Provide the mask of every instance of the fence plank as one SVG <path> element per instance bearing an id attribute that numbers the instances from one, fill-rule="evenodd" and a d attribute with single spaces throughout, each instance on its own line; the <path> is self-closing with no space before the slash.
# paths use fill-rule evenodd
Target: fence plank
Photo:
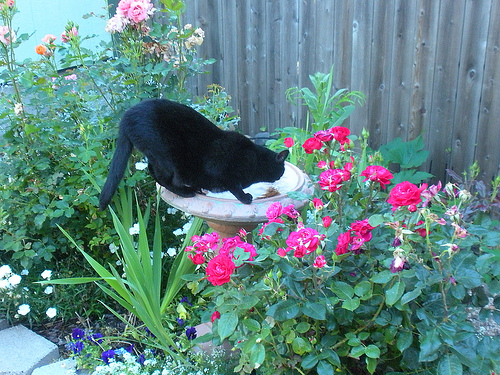
<path id="1" fill-rule="evenodd" d="M 489 181 L 500 173 L 500 153 L 498 149 L 500 136 L 500 127 L 499 123 L 500 115 L 500 48 L 500 2 L 496 1 L 492 1 L 491 18 L 487 42 L 485 68 L 482 85 L 482 95 L 481 99 L 478 126 L 477 146 L 475 150 L 475 158 L 478 162 L 482 170 L 481 176 L 485 181 Z"/>
<path id="2" fill-rule="evenodd" d="M 485 62 L 486 42 L 490 18 L 491 2 L 467 0 L 464 19 L 460 60 L 460 67 L 457 90 L 456 103 L 463 103 L 456 106 L 453 131 L 451 138 L 454 140 L 451 157 L 451 168 L 458 171 L 462 171 L 469 167 L 473 162 L 478 126 L 478 121 L 483 75 L 483 69 Z M 478 29 L 478 25 L 483 26 Z"/>
<path id="3" fill-rule="evenodd" d="M 431 161 L 430 172 L 435 175 L 443 174 L 446 168 L 450 167 L 450 159 L 451 153 L 453 124 L 456 102 L 456 95 L 459 66 L 457 57 L 460 53 L 461 39 L 461 32 L 464 16 L 464 2 L 459 1 L 455 2 L 442 1 L 440 5 L 439 26 L 437 37 L 434 79 L 432 91 L 433 95 L 431 107 L 431 114 L 428 125 L 427 140 L 427 146 L 431 154 Z"/>

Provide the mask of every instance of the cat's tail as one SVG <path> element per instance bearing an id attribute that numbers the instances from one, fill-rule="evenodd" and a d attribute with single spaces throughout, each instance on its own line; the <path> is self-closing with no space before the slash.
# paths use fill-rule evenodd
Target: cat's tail
<path id="1" fill-rule="evenodd" d="M 104 210 L 109 204 L 123 176 L 128 165 L 128 161 L 133 149 L 133 144 L 125 134 L 121 133 L 120 134 L 116 142 L 116 146 L 106 181 L 99 197 L 99 209 Z"/>

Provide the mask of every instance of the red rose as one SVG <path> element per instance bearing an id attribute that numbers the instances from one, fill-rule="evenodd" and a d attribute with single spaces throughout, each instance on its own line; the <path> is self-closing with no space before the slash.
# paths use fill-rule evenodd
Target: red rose
<path id="1" fill-rule="evenodd" d="M 335 250 L 336 254 L 339 255 L 345 254 L 349 252 L 349 247 L 351 239 L 351 232 L 349 231 L 347 232 L 342 233 L 337 237 L 338 242 L 337 246 Z"/>
<path id="2" fill-rule="evenodd" d="M 290 148 L 294 145 L 294 141 L 293 138 L 289 137 L 286 137 L 284 141 L 285 147 Z"/>
<path id="3" fill-rule="evenodd" d="M 334 137 L 330 132 L 323 130 L 315 133 L 314 136 L 316 138 L 323 142 L 327 142 L 332 140 Z"/>
<path id="4" fill-rule="evenodd" d="M 318 138 L 314 137 L 307 139 L 302 146 L 307 154 L 311 154 L 314 150 L 319 150 L 322 148 L 323 144 Z"/>
<path id="5" fill-rule="evenodd" d="M 416 205 L 421 202 L 421 192 L 427 188 L 427 184 L 423 184 L 420 188 L 413 184 L 407 181 L 404 181 L 394 186 L 390 193 L 390 198 L 389 196 L 388 202 L 393 206 L 392 209 L 393 213 L 397 208 L 404 206 L 410 206 L 412 211 L 416 210 Z"/>
<path id="6" fill-rule="evenodd" d="M 315 208 L 315 209 L 319 210 L 323 209 L 324 205 L 320 198 L 314 198 L 313 200 L 313 204 Z"/>
<path id="7" fill-rule="evenodd" d="M 287 246 L 288 244 L 287 252 L 293 250 L 296 257 L 301 257 L 316 250 L 319 244 L 320 239 L 319 233 L 315 230 L 311 228 L 302 228 L 297 231 L 291 232 L 286 241 Z"/>
<path id="8" fill-rule="evenodd" d="M 327 228 L 331 225 L 332 221 L 332 220 L 330 216 L 326 216 L 322 218 L 323 224 L 324 227 Z"/>
<path id="9" fill-rule="evenodd" d="M 211 317 L 211 322 L 213 323 L 216 319 L 220 319 L 220 315 L 221 316 L 219 312 L 218 311 L 214 311 L 214 312 Z"/>
<path id="10" fill-rule="evenodd" d="M 283 211 L 282 204 L 279 202 L 275 202 L 269 206 L 266 211 L 266 215 L 269 221 L 272 221 L 276 219 L 281 215 Z"/>
<path id="11" fill-rule="evenodd" d="M 337 126 L 327 130 L 329 131 L 333 136 L 335 140 L 337 140 L 341 145 L 341 150 L 344 151 L 344 145 L 346 142 L 349 146 L 349 139 L 346 137 L 350 134 L 350 130 L 347 128 L 339 126 Z"/>
<path id="12" fill-rule="evenodd" d="M 198 253 L 194 254 L 190 254 L 188 255 L 189 259 L 191 259 L 194 264 L 197 265 L 205 263 L 205 259 L 202 253 Z"/>
<path id="13" fill-rule="evenodd" d="M 209 261 L 206 268 L 207 280 L 211 282 L 214 286 L 221 285 L 230 281 L 230 277 L 232 273 L 235 268 L 235 264 L 225 255 L 219 254 L 213 258 Z"/>
<path id="14" fill-rule="evenodd" d="M 366 177 L 362 182 L 366 182 L 368 179 L 371 181 L 379 182 L 380 186 L 385 189 L 386 185 L 390 184 L 390 181 L 393 177 L 392 173 L 384 167 L 372 165 L 366 168 L 360 175 Z"/>

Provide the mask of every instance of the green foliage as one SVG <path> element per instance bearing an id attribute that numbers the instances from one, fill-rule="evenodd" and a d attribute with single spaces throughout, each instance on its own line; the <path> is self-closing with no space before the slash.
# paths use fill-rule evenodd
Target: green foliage
<path id="1" fill-rule="evenodd" d="M 213 327 L 213 339 L 217 343 L 227 340 L 241 352 L 237 373 L 282 374 L 382 373 L 387 374 L 485 374 L 500 370 L 497 353 L 500 348 L 500 342 L 475 328 L 469 318 L 469 307 L 478 309 L 481 320 L 498 318 L 498 307 L 489 305 L 490 298 L 497 304 L 500 299 L 495 297 L 499 291 L 498 222 L 484 215 L 464 216 L 474 200 L 470 192 L 454 184 L 426 186 L 397 181 L 384 163 L 398 163 L 407 174 L 419 179 L 415 170 L 427 157 L 420 139 L 408 143 L 394 142 L 381 153 L 369 151 L 367 132 L 358 138 L 333 120 L 333 128 L 323 127 L 327 111 L 322 111 L 321 104 L 327 102 L 318 95 L 316 104 L 308 103 L 314 113 L 313 133 L 284 129 L 277 144 L 290 135 L 296 143 L 290 148 L 295 160 L 307 173 L 317 190 L 300 216 L 275 202 L 268 211 L 268 221 L 254 235 L 258 257 L 232 272 L 230 282 L 204 288 L 202 295 L 213 299 L 209 310 L 221 313 Z M 305 96 L 308 90 L 299 90 Z"/>
<path id="2" fill-rule="evenodd" d="M 52 280 L 51 284 L 78 284 L 96 281 L 105 281 L 108 287 L 99 282 L 98 286 L 110 297 L 125 309 L 142 321 L 147 328 L 154 336 L 150 338 L 143 334 L 142 342 L 150 341 L 170 355 L 177 358 L 177 354 L 173 351 L 176 345 L 168 327 L 164 322 L 164 318 L 166 311 L 179 291 L 185 283 L 182 279 L 183 275 L 194 271 L 194 266 L 182 249 L 187 245 L 187 239 L 170 270 L 166 284 L 163 283 L 162 239 L 160 215 L 156 215 L 155 219 L 153 240 L 151 248 L 147 233 L 147 221 L 140 212 L 140 208 L 137 203 L 136 211 L 138 218 L 138 239 L 131 235 L 127 224 L 126 228 L 115 212 L 111 209 L 114 225 L 120 239 L 120 259 L 123 265 L 123 276 L 114 266 L 109 265 L 110 271 L 83 250 L 78 245 L 64 229 L 60 228 L 64 235 L 75 245 L 95 271 L 99 277 L 95 278 L 88 277 Z M 201 219 L 196 218 L 190 230 L 191 235 L 200 231 Z M 130 208 L 124 211 L 132 211 L 132 201 L 128 201 L 123 205 Z M 116 311 L 108 307 L 116 316 L 121 317 Z M 150 213 L 146 212 L 145 217 L 149 217 Z M 124 322 L 129 323 L 122 318 Z"/>
<path id="3" fill-rule="evenodd" d="M 187 102 L 189 95 L 184 85 L 189 77 L 202 73 L 206 65 L 214 61 L 196 58 L 196 46 L 203 41 L 203 31 L 180 23 L 184 3 L 179 1 L 165 3 L 168 9 L 163 9 L 167 22 L 142 21 L 139 28 L 129 23 L 120 31 L 113 30 L 113 44 L 97 43 L 89 37 L 80 35 L 77 24 L 69 21 L 65 29 L 66 39 L 46 40 L 37 47 L 38 55 L 33 50 L 33 58 L 20 62 L 15 59 L 16 48 L 30 39 L 26 33 L 18 35 L 16 40 L 6 45 L 0 42 L 0 80 L 8 82 L 12 90 L 3 90 L 0 96 L 0 122 L 5 131 L 1 138 L 0 181 L 0 259 L 19 270 L 62 259 L 75 251 L 67 238 L 58 234 L 57 226 L 63 227 L 72 234 L 74 240 L 90 254 L 106 260 L 115 260 L 107 249 L 115 233 L 111 215 L 97 210 L 98 189 L 90 182 L 90 175 L 101 187 L 105 179 L 116 136 L 118 121 L 124 110 L 144 98 L 168 97 Z M 141 158 L 135 154 L 123 185 L 134 186 L 142 207 L 155 192 L 155 184 L 146 177 L 146 172 L 133 167 Z M 15 23 L 16 8 L 2 4 L 1 13 L 3 24 L 14 30 L 18 29 Z M 166 221 L 164 235 L 174 247 L 180 243 L 171 232 L 180 225 L 179 214 Z M 97 47 L 93 52 L 84 46 L 91 42 Z"/>
<path id="4" fill-rule="evenodd" d="M 400 169 L 398 173 L 395 173 L 393 183 L 398 183 L 404 181 L 408 181 L 414 183 L 419 183 L 427 179 L 432 177 L 432 175 L 426 172 L 420 171 L 416 169 L 426 161 L 429 153 L 424 147 L 423 136 L 421 135 L 411 141 L 403 142 L 400 137 L 380 147 L 380 153 L 381 153 L 385 163 L 389 165 L 393 163 L 397 164 Z"/>

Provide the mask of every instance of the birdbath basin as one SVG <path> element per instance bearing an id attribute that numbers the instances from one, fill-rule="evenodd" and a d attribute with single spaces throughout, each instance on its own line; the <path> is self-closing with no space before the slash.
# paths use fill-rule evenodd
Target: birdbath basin
<path id="1" fill-rule="evenodd" d="M 252 204 L 244 204 L 239 201 L 229 192 L 217 193 L 209 192 L 205 195 L 201 194 L 188 198 L 180 197 L 161 186 L 161 196 L 164 201 L 176 208 L 205 220 L 209 226 L 217 232 L 221 238 L 234 237 L 242 228 L 249 232 L 256 228 L 258 224 L 267 221 L 266 212 L 269 206 L 275 202 L 279 202 L 284 206 L 292 204 L 298 210 L 308 203 L 308 199 L 294 199 L 288 196 L 288 192 L 300 192 L 306 194 L 312 194 L 313 190 L 309 177 L 298 168 L 290 163 L 285 162 L 285 171 L 282 177 L 274 183 L 257 183 L 243 190 L 254 197 Z"/>

